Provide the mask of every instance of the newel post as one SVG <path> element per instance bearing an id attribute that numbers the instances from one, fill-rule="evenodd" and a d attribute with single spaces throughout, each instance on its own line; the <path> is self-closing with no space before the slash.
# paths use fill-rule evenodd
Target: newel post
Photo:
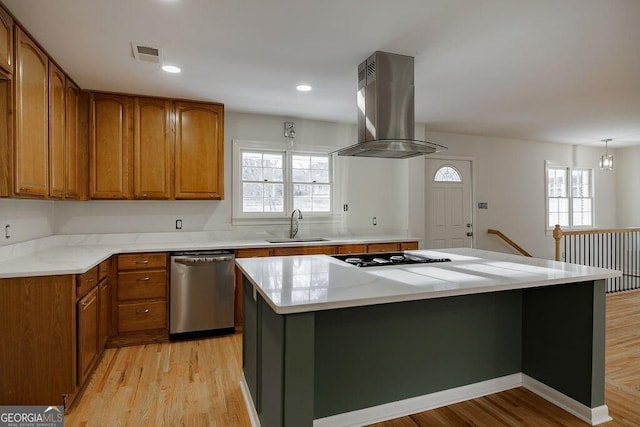
<path id="1" fill-rule="evenodd" d="M 562 236 L 562 231 L 560 227 L 560 225 L 556 224 L 554 229 L 553 232 L 553 236 L 555 240 L 555 260 L 560 262 L 561 258 L 560 240 Z"/>

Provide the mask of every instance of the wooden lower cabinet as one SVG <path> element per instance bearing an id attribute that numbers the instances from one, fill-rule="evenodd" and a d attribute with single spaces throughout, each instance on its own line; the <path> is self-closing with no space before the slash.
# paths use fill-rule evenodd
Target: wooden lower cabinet
<path id="1" fill-rule="evenodd" d="M 161 253 L 145 253 L 123 254 L 117 256 L 117 283 L 115 287 L 115 294 L 112 300 L 115 305 L 115 326 L 117 333 L 109 342 L 111 347 L 168 341 L 168 274 L 167 270 L 168 262 L 167 253 Z"/>
<path id="2" fill-rule="evenodd" d="M 342 245 L 338 246 L 338 254 L 347 254 L 362 253 L 366 253 L 367 251 L 367 245 L 365 244 L 349 244 L 345 245 Z"/>
<path id="3" fill-rule="evenodd" d="M 110 260 L 103 261 L 99 266 L 98 300 L 98 342 L 99 350 L 101 351 L 105 348 L 111 333 L 112 304 L 111 289 L 111 264 Z"/>
<path id="4" fill-rule="evenodd" d="M 371 253 L 386 252 L 393 252 L 398 251 L 400 247 L 400 243 L 395 242 L 393 243 L 383 243 L 367 244 L 367 252 Z"/>
<path id="5" fill-rule="evenodd" d="M 98 287 L 95 287 L 77 303 L 77 320 L 78 328 L 77 333 L 78 349 L 78 385 L 81 386 L 87 378 L 99 354 L 98 325 L 99 320 L 98 315 L 99 311 L 98 298 Z"/>
<path id="6" fill-rule="evenodd" d="M 303 255 L 316 255 L 318 254 L 333 255 L 338 253 L 337 246 L 329 245 L 322 245 L 318 246 L 311 246 L 289 247 L 279 247 L 273 249 L 273 255 L 276 256 Z"/>
<path id="7" fill-rule="evenodd" d="M 0 340 L 1 344 L 0 357 L 0 405 L 62 405 L 74 395 L 77 387 L 76 372 L 76 310 L 75 275 L 58 275 L 0 279 Z"/>
<path id="8" fill-rule="evenodd" d="M 400 245 L 400 249 L 401 251 L 410 250 L 416 250 L 420 247 L 419 246 L 417 241 L 411 241 L 407 242 L 401 242 Z"/>

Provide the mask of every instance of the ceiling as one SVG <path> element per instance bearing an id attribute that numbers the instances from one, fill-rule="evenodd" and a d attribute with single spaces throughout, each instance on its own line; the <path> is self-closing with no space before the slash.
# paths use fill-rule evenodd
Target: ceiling
<path id="1" fill-rule="evenodd" d="M 254 112 L 289 117 L 356 123 L 356 65 L 377 50 L 415 56 L 416 120 L 434 131 L 580 144 L 601 144 L 600 139 L 613 138 L 612 148 L 640 143 L 640 0 L 323 0 L 2 0 L 7 7 L 81 88 L 222 102 L 228 111 Z M 175 75 L 162 72 L 158 66 L 133 60 L 131 41 L 162 46 L 165 62 L 181 66 L 182 73 Z M 301 94 L 294 87 L 301 82 L 313 85 L 313 91 Z"/>

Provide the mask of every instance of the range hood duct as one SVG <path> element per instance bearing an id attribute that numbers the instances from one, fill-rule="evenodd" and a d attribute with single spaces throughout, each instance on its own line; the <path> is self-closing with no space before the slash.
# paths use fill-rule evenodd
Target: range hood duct
<path id="1" fill-rule="evenodd" d="M 414 57 L 377 51 L 358 66 L 358 90 L 357 94 L 358 116 L 357 126 L 358 130 L 358 143 L 334 152 L 341 156 L 377 157 L 382 158 L 407 158 L 415 156 L 429 154 L 446 149 L 446 147 L 424 141 L 414 140 Z"/>

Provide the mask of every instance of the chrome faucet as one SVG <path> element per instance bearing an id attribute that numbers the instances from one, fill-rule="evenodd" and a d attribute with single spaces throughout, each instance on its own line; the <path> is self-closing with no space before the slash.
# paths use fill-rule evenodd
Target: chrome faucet
<path id="1" fill-rule="evenodd" d="M 294 209 L 292 213 L 291 212 L 290 227 L 290 238 L 292 239 L 297 235 L 298 231 L 298 219 L 302 219 L 303 218 L 302 213 L 299 209 Z M 295 213 L 298 212 L 298 216 L 297 219 L 293 217 L 297 214 Z M 295 228 L 294 226 L 295 223 Z"/>

